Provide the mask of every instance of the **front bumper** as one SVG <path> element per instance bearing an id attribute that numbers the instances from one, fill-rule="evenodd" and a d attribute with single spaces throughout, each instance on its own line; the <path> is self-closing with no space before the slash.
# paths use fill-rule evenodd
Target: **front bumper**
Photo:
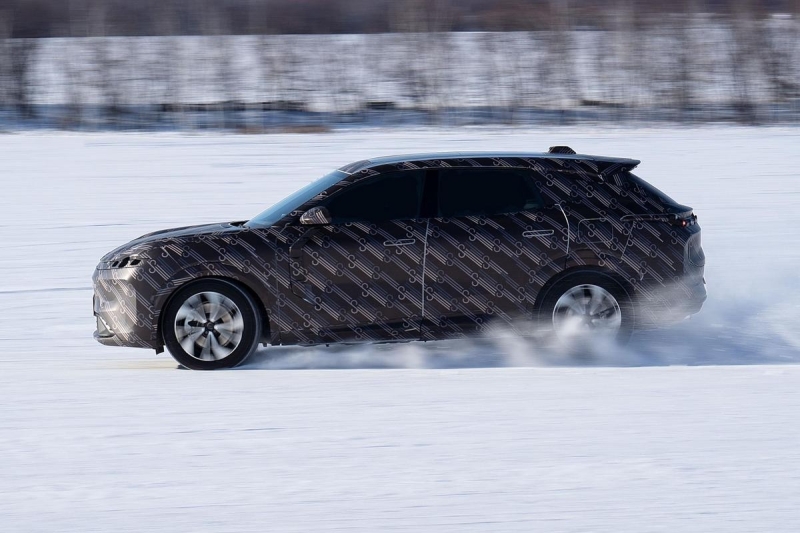
<path id="1" fill-rule="evenodd" d="M 96 269 L 93 278 L 93 313 L 96 318 L 96 330 L 92 336 L 103 345 L 157 348 L 157 314 L 153 313 L 149 303 L 151 299 L 141 292 L 141 274 L 134 268 L 125 268 L 121 269 Z"/>
<path id="2" fill-rule="evenodd" d="M 96 304 L 97 300 L 96 295 L 93 298 L 94 315 L 96 318 L 96 330 L 94 333 L 94 338 L 99 342 L 103 343 L 104 340 L 113 338 L 115 334 L 103 316 L 98 313 Z"/>

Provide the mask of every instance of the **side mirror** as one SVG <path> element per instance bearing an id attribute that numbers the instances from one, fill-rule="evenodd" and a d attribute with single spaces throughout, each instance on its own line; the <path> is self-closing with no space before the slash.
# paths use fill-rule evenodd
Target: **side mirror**
<path id="1" fill-rule="evenodd" d="M 301 225 L 322 225 L 331 224 L 331 217 L 327 208 L 323 206 L 318 206 L 310 209 L 301 215 L 299 220 Z"/>

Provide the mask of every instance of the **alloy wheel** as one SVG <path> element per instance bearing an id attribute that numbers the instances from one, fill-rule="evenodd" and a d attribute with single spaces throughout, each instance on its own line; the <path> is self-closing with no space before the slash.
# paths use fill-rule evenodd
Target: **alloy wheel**
<path id="1" fill-rule="evenodd" d="M 240 309 L 233 300 L 218 292 L 204 291 L 195 294 L 186 299 L 175 314 L 174 329 L 176 338 L 187 355 L 202 361 L 218 361 L 226 358 L 238 347 L 243 337 L 244 323 Z"/>
<path id="2" fill-rule="evenodd" d="M 589 284 L 582 284 L 569 289 L 561 295 L 554 305 L 552 317 L 554 331 L 560 339 L 572 339 L 576 338 L 599 337 L 613 338 L 617 335 L 622 325 L 622 313 L 619 302 L 609 291 L 597 285 Z"/>

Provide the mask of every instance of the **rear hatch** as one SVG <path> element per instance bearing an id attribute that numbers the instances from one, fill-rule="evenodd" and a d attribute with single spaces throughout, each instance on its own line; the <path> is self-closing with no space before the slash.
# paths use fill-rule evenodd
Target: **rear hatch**
<path id="1" fill-rule="evenodd" d="M 643 218 L 660 218 L 680 227 L 686 227 L 696 224 L 697 217 L 693 212 L 693 208 L 679 203 L 663 192 L 645 180 L 631 173 L 627 173 L 629 182 L 632 186 L 632 190 L 647 197 L 652 202 L 657 204 L 661 209 L 661 213 L 649 213 L 643 216 Z"/>

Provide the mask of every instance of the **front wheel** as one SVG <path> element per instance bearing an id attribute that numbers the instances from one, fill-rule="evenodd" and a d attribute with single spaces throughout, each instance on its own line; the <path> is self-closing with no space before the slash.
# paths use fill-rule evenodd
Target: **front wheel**
<path id="1" fill-rule="evenodd" d="M 633 306 L 629 295 L 622 285 L 609 276 L 594 272 L 575 272 L 557 283 L 545 294 L 539 315 L 540 321 L 557 342 L 569 345 L 611 341 L 621 344 L 627 343 L 633 330 L 634 322 Z"/>
<path id="2" fill-rule="evenodd" d="M 260 339 L 261 317 L 252 298 L 235 284 L 221 280 L 212 279 L 198 281 L 178 291 L 170 301 L 165 311 L 163 325 L 164 339 L 167 349 L 176 361 L 185 367 L 195 370 L 210 370 L 234 367 L 241 363 L 256 350 Z"/>

